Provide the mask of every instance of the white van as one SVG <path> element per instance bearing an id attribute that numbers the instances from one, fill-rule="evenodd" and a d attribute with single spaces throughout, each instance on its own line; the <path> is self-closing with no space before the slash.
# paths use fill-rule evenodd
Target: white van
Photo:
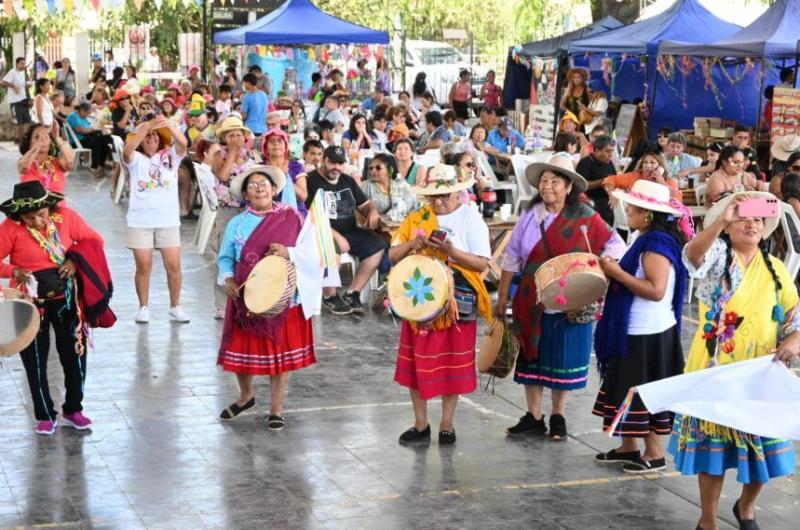
<path id="1" fill-rule="evenodd" d="M 419 40 L 407 40 L 405 44 L 405 70 L 406 88 L 410 93 L 417 74 L 425 71 L 427 85 L 440 105 L 446 105 L 449 92 L 452 85 L 458 80 L 460 71 L 466 68 L 472 72 L 472 79 L 473 91 L 477 94 L 485 79 L 485 69 L 477 66 L 470 67 L 469 62 L 462 53 L 451 45 L 443 42 Z"/>

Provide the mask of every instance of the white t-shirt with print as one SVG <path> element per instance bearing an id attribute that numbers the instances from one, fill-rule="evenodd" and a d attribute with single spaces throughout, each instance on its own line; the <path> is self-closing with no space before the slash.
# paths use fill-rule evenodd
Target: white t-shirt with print
<path id="1" fill-rule="evenodd" d="M 439 225 L 439 229 L 447 233 L 455 248 L 468 253 L 487 258 L 492 258 L 489 234 L 489 230 L 477 208 L 466 205 L 462 205 L 450 214 L 436 216 Z"/>
<path id="2" fill-rule="evenodd" d="M 178 186 L 178 167 L 182 158 L 178 156 L 173 145 L 167 150 L 159 151 L 155 156 L 149 157 L 139 152 L 134 152 L 134 157 L 132 163 L 126 165 L 130 173 L 130 196 L 127 217 L 127 226 L 133 228 L 163 228 L 180 226 L 180 216 Z"/>

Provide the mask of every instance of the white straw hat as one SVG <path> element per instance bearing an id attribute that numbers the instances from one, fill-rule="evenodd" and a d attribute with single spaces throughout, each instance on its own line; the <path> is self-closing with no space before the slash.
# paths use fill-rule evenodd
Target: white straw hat
<path id="1" fill-rule="evenodd" d="M 647 180 L 641 179 L 635 181 L 630 191 L 616 190 L 612 192 L 612 195 L 623 202 L 629 204 L 651 211 L 667 213 L 679 217 L 684 214 L 669 203 L 671 197 L 669 188 L 665 185 Z"/>

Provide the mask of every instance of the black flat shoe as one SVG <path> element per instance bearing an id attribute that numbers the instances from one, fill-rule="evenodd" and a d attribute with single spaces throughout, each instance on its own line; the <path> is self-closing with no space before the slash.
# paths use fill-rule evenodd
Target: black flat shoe
<path id="1" fill-rule="evenodd" d="M 666 469 L 666 462 L 665 458 L 654 459 L 647 461 L 640 457 L 633 461 L 624 464 L 623 468 L 623 472 L 637 474 L 648 473 L 660 471 Z"/>
<path id="2" fill-rule="evenodd" d="M 552 414 L 549 422 L 550 432 L 550 440 L 555 441 L 566 441 L 567 437 L 567 430 L 565 418 L 559 414 Z"/>
<path id="3" fill-rule="evenodd" d="M 404 432 L 399 438 L 400 444 L 409 443 L 420 441 L 429 441 L 431 436 L 431 430 L 429 424 L 425 429 L 421 431 L 414 427 L 411 428 Z"/>
<path id="4" fill-rule="evenodd" d="M 280 431 L 284 429 L 285 425 L 285 421 L 283 417 L 279 415 L 269 415 L 267 425 L 269 430 L 274 431 Z"/>
<path id="5" fill-rule="evenodd" d="M 253 396 L 244 406 L 240 406 L 235 402 L 221 412 L 219 418 L 223 420 L 230 420 L 234 418 L 243 412 L 255 406 L 255 400 Z"/>
<path id="6" fill-rule="evenodd" d="M 439 445 L 453 445 L 456 441 L 456 435 L 454 431 L 444 430 L 439 432 Z"/>
<path id="7" fill-rule="evenodd" d="M 739 502 L 738 498 L 733 507 L 733 513 L 739 525 L 740 530 L 761 530 L 755 519 L 742 519 L 740 515 L 739 508 Z"/>
<path id="8" fill-rule="evenodd" d="M 627 452 L 621 452 L 616 449 L 613 449 L 605 453 L 596 454 L 595 462 L 603 464 L 616 464 L 621 463 L 623 464 L 640 460 L 641 455 L 639 450 Z"/>

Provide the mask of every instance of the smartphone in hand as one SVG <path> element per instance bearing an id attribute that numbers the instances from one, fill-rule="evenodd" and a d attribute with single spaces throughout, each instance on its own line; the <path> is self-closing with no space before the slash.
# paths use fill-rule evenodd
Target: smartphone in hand
<path id="1" fill-rule="evenodd" d="M 737 209 L 739 217 L 744 218 L 775 218 L 779 216 L 780 208 L 778 200 L 774 198 L 756 197 L 744 200 L 738 204 Z"/>
<path id="2" fill-rule="evenodd" d="M 441 230 L 436 230 L 432 231 L 431 235 L 430 233 L 429 239 L 438 241 L 439 242 L 444 242 L 447 236 L 447 233 Z"/>

